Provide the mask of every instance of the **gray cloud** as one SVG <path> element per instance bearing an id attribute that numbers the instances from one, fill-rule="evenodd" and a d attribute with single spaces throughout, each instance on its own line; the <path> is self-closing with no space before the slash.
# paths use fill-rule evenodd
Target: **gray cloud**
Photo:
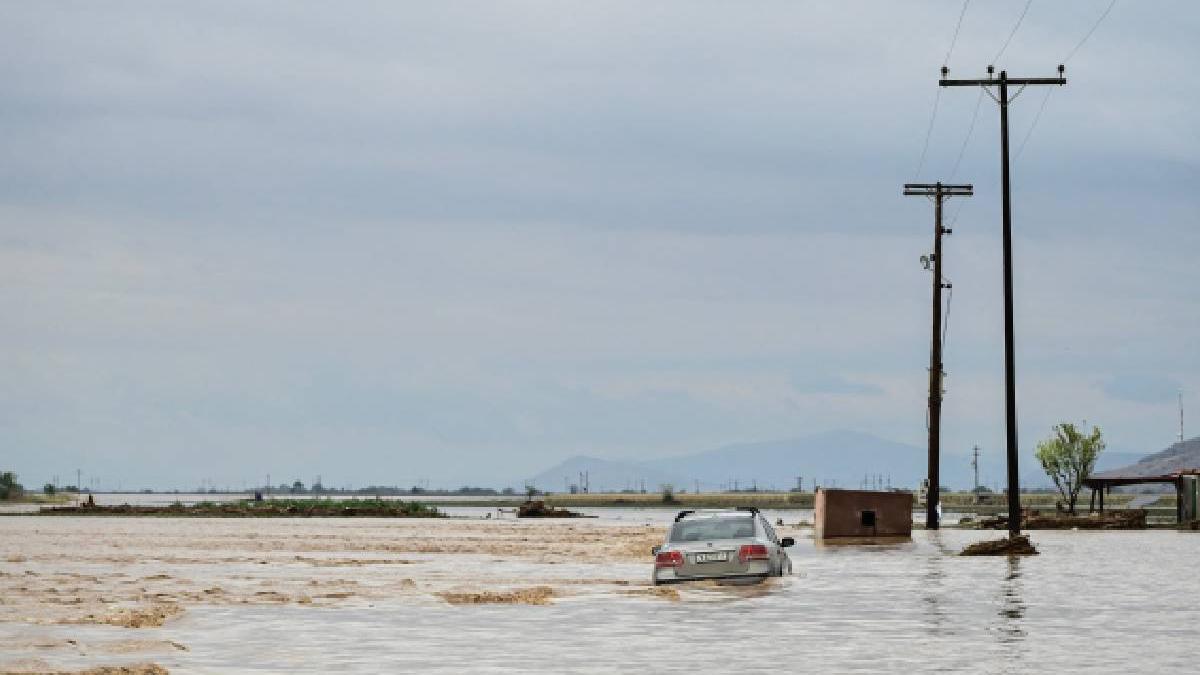
<path id="1" fill-rule="evenodd" d="M 1179 382 L 1164 376 L 1148 374 L 1129 374 L 1115 376 L 1103 382 L 1102 389 L 1107 396 L 1122 401 L 1127 401 L 1139 403 L 1154 404 L 1175 401 L 1181 389 Z"/>
<path id="2" fill-rule="evenodd" d="M 759 5 L 530 2 L 506 4 L 279 5 L 247 3 L 88 5 L 29 3 L 7 7 L 0 49 L 0 309 L 7 321 L 0 339 L 0 418 L 6 459 L 32 482 L 76 468 L 187 487 L 205 476 L 233 484 L 268 472 L 322 473 L 330 483 L 433 477 L 453 483 L 531 474 L 567 454 L 641 458 L 831 428 L 853 428 L 919 444 L 924 432 L 929 277 L 915 263 L 929 246 L 930 208 L 899 193 L 914 171 L 953 19 L 941 3 L 770 3 Z M 1024 154 L 1014 162 L 1018 350 L 1023 434 L 1072 417 L 1093 420 L 1123 447 L 1155 447 L 1170 412 L 1167 401 L 1132 407 L 1094 384 L 1108 373 L 1157 373 L 1185 385 L 1200 377 L 1196 265 L 1200 141 L 1191 76 L 1200 10 L 1180 2 L 1118 8 L 1068 67 L 1069 86 L 1054 92 Z M 986 101 L 957 177 L 977 185 L 946 245 L 946 272 L 953 281 L 944 436 L 950 449 L 1003 439 L 996 111 Z M 1051 72 L 1098 13 L 1094 2 L 1034 4 L 1002 65 L 1023 73 Z M 972 3 L 950 66 L 959 75 L 978 73 L 998 47 L 1017 6 Z M 922 179 L 948 178 L 976 102 L 975 92 L 945 91 Z M 1042 100 L 1028 91 L 1013 109 L 1014 134 L 1021 138 Z"/>

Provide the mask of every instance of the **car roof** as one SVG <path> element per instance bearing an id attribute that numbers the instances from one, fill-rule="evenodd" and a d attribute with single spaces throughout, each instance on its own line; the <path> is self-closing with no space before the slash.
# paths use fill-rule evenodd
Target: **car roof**
<path id="1" fill-rule="evenodd" d="M 710 518 L 721 518 L 725 517 L 738 518 L 752 517 L 758 514 L 758 510 L 751 507 L 740 507 L 732 509 L 710 509 L 688 510 L 682 511 L 675 517 L 675 523 L 685 519 Z"/>

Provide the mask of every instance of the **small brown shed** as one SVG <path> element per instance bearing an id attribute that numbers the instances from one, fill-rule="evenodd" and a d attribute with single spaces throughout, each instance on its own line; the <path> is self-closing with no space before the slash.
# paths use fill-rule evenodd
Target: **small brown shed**
<path id="1" fill-rule="evenodd" d="M 912 527 L 913 495 L 909 492 L 892 492 L 828 489 L 820 488 L 816 493 L 814 521 L 815 536 L 817 540 L 844 537 L 911 536 Z"/>

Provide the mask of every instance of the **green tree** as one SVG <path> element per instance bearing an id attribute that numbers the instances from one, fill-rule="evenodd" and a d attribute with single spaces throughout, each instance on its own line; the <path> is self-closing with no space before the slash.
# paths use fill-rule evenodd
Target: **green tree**
<path id="1" fill-rule="evenodd" d="M 23 486 L 18 483 L 16 474 L 10 471 L 0 473 L 0 500 L 13 499 L 20 497 L 23 493 Z"/>
<path id="2" fill-rule="evenodd" d="M 1036 456 L 1044 470 L 1061 493 L 1070 513 L 1074 515 L 1077 499 L 1084 482 L 1092 472 L 1098 457 L 1105 447 L 1101 431 L 1098 427 L 1093 427 L 1089 435 L 1071 423 L 1061 423 L 1054 427 L 1052 436 L 1037 445 Z"/>

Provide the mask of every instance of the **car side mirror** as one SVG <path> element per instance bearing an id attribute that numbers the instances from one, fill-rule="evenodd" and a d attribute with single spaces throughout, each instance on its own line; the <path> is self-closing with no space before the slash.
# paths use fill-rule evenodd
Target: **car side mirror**
<path id="1" fill-rule="evenodd" d="M 657 556 L 661 549 L 661 546 L 657 545 L 656 545 L 651 548 L 651 554 Z"/>
<path id="2" fill-rule="evenodd" d="M 795 542 L 794 538 L 790 537 L 782 537 L 780 544 L 784 548 L 794 546 Z"/>

